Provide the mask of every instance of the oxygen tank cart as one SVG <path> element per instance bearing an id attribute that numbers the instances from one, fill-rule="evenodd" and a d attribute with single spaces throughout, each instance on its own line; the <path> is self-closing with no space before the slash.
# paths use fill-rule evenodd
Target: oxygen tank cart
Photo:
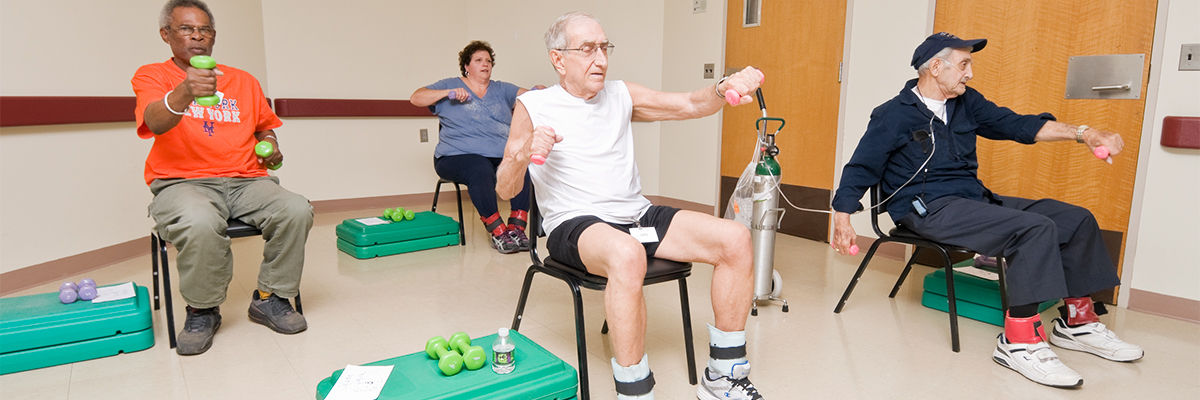
<path id="1" fill-rule="evenodd" d="M 757 316 L 757 306 L 759 301 L 782 301 L 782 312 L 788 312 L 788 304 L 786 300 L 778 297 L 782 289 L 782 277 L 773 267 L 776 232 L 786 210 L 778 206 L 779 185 L 781 180 L 781 168 L 775 157 L 780 153 L 775 143 L 775 137 L 786 123 L 783 119 L 768 117 L 761 88 L 755 92 L 763 116 L 755 122 L 762 157 L 756 166 L 756 171 L 753 181 L 753 202 L 750 227 L 752 238 L 754 277 L 754 294 L 751 315 Z M 771 120 L 781 123 L 774 133 L 767 133 L 767 125 Z"/>

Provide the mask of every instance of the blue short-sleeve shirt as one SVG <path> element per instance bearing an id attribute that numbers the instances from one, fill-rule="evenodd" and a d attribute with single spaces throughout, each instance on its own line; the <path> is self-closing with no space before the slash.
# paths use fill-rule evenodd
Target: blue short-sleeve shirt
<path id="1" fill-rule="evenodd" d="M 491 80 L 486 93 L 481 99 L 472 92 L 466 102 L 442 98 L 429 107 L 430 111 L 439 117 L 440 127 L 439 142 L 435 149 L 435 157 L 466 154 L 477 154 L 492 158 L 502 157 L 507 140 L 518 89 L 516 85 L 499 81 Z M 460 88 L 470 90 L 460 78 L 454 77 L 441 80 L 425 87 L 432 90 L 442 90 Z"/>

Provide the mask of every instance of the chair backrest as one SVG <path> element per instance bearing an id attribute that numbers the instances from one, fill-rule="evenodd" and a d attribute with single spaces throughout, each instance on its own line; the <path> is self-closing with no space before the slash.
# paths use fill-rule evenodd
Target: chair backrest
<path id="1" fill-rule="evenodd" d="M 542 226 L 542 220 L 538 206 L 533 185 L 530 183 L 529 192 L 529 200 L 528 221 L 527 231 L 530 241 L 530 247 L 529 252 L 531 259 L 534 264 L 541 265 L 542 261 L 537 251 L 537 243 L 539 237 L 544 237 L 545 233 Z"/>
<path id="2" fill-rule="evenodd" d="M 879 227 L 878 218 L 879 214 L 886 212 L 886 205 L 880 205 L 883 201 L 883 196 L 881 186 L 878 182 L 869 189 L 871 201 L 870 215 L 872 227 L 878 237 L 884 237 L 886 236 Z"/>

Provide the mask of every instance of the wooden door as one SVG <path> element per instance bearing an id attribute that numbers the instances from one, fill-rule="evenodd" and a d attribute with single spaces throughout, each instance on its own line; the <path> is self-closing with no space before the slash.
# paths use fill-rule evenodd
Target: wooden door
<path id="1" fill-rule="evenodd" d="M 1073 142 L 1044 143 L 1026 146 L 1010 142 L 979 141 L 980 179 L 995 193 L 1028 198 L 1052 198 L 1087 208 L 1094 213 L 1105 236 L 1111 254 L 1120 267 L 1128 225 L 1143 121 L 1157 0 L 963 0 L 937 2 L 934 32 L 947 31 L 965 39 L 988 38 L 987 48 L 974 55 L 974 78 L 969 84 L 995 103 L 1023 114 L 1050 112 L 1062 122 L 1076 125 L 1085 124 L 1099 129 L 1120 133 L 1125 141 L 1124 152 L 1110 165 L 1097 161 L 1084 146 Z M 1139 98 L 1134 100 L 1066 100 L 1064 94 L 1069 57 L 1108 54 L 1146 54 Z M 1097 295 L 1097 300 L 1115 301 L 1115 291 L 1111 298 Z"/>
<path id="2" fill-rule="evenodd" d="M 787 124 L 777 138 L 783 192 L 795 206 L 813 209 L 828 209 L 830 193 L 833 189 L 840 91 L 839 66 L 842 60 L 846 5 L 846 0 L 795 1 L 787 0 L 763 0 L 760 26 L 743 28 L 743 0 L 728 0 L 725 67 L 739 69 L 748 65 L 764 70 L 766 77 L 762 86 L 769 116 L 784 118 Z M 755 121 L 762 114 L 756 105 L 724 108 L 721 153 L 721 204 L 719 210 L 723 213 L 733 188 L 752 157 L 756 141 Z M 805 212 L 793 209 L 780 199 L 780 206 L 787 209 L 780 232 L 820 241 L 828 241 L 828 214 Z"/>

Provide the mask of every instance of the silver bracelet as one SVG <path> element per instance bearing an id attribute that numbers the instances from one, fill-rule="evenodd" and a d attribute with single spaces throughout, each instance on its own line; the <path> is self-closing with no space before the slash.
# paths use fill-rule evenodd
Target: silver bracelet
<path id="1" fill-rule="evenodd" d="M 723 99 L 725 98 L 724 94 L 719 91 L 719 85 L 725 81 L 728 77 L 722 77 L 716 84 L 714 87 L 714 90 L 717 95 L 717 97 Z"/>
<path id="2" fill-rule="evenodd" d="M 1089 126 L 1085 125 L 1079 125 L 1081 126 L 1077 127 L 1076 134 L 1076 139 L 1077 143 L 1085 143 L 1085 141 L 1083 137 L 1083 133 L 1088 129 L 1089 129 Z"/>
<path id="3" fill-rule="evenodd" d="M 167 100 L 168 96 L 174 91 L 172 90 L 173 91 L 168 91 L 166 95 L 164 95 L 163 102 L 166 109 L 173 114 L 176 115 L 182 116 L 187 114 L 187 111 L 179 112 L 174 111 L 170 106 Z"/>

